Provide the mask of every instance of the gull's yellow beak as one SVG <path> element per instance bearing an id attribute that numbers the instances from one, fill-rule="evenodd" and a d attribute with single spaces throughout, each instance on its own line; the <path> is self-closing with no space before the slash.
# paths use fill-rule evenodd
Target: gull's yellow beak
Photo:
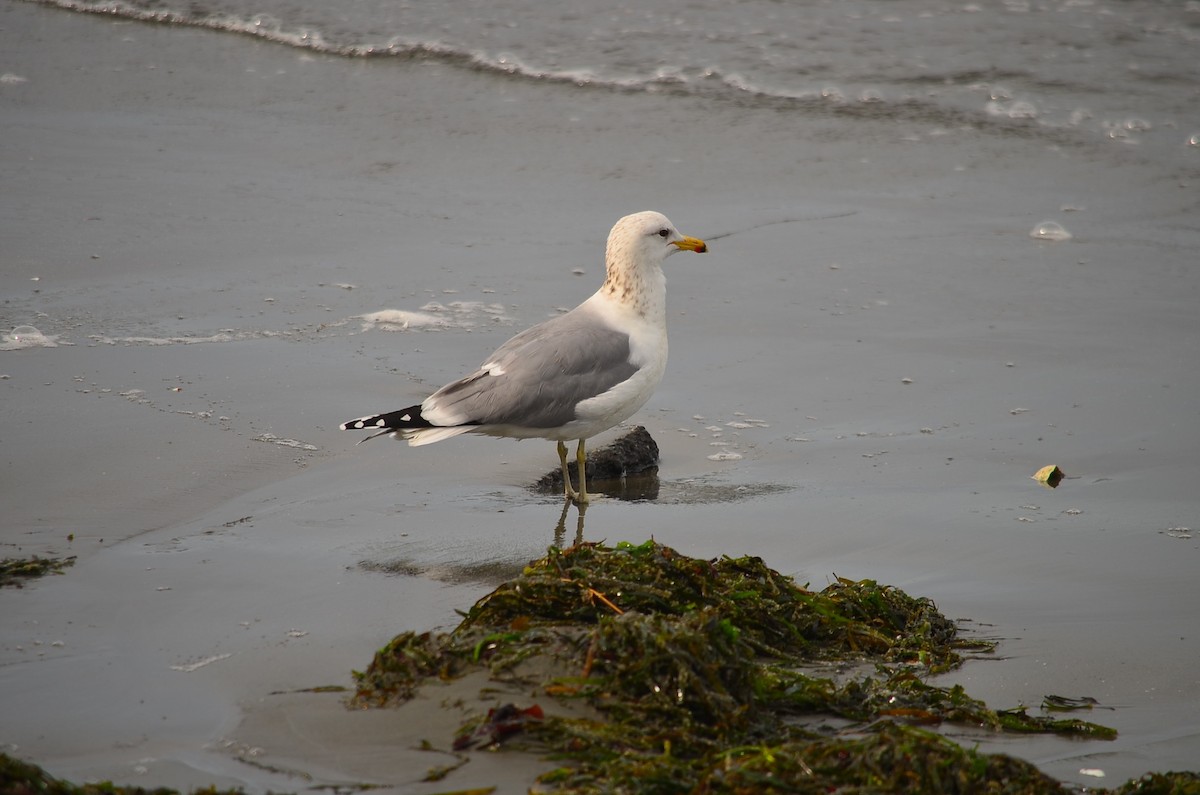
<path id="1" fill-rule="evenodd" d="M 706 243 L 702 240 L 691 237 L 685 237 L 680 241 L 675 241 L 674 245 L 676 245 L 679 249 L 691 251 L 698 253 L 705 253 L 707 249 Z"/>

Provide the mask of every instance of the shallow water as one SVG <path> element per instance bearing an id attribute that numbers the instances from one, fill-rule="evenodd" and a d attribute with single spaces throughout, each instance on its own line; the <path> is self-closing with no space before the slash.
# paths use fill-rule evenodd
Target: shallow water
<path id="1" fill-rule="evenodd" d="M 991 5 L 930 0 L 779 3 L 757 0 L 702 4 L 672 0 L 647 7 L 622 7 L 592 0 L 574 0 L 551 9 L 530 0 L 436 4 L 374 0 L 330 3 L 317 0 L 257 0 L 253 5 L 226 0 L 180 3 L 139 0 L 44 0 L 49 5 L 252 35 L 305 50 L 406 62 L 426 59 L 486 72 L 516 81 L 553 82 L 653 93 L 684 94 L 734 102 L 744 108 L 780 108 L 805 114 L 838 114 L 1008 128 L 1010 122 L 1044 131 L 1063 130 L 1088 141 L 1103 139 L 1165 152 L 1199 131 L 1180 127 L 1195 120 L 1196 69 L 1186 52 L 1200 42 L 1200 13 L 1191 5 L 1160 1 L 1133 4 L 1098 0 L 1051 2 L 1013 0 Z"/>
<path id="2" fill-rule="evenodd" d="M 319 782 L 369 778 L 415 792 L 420 756 L 389 762 L 377 743 L 423 716 L 340 714 L 336 697 L 270 693 L 347 681 L 394 632 L 447 625 L 491 584 L 556 540 L 561 504 L 526 487 L 558 462 L 551 443 L 462 438 L 417 450 L 336 431 L 342 419 L 411 402 L 472 366 L 514 332 L 582 300 L 600 283 L 602 241 L 617 216 L 655 207 L 713 250 L 669 260 L 671 360 L 663 385 L 638 416 L 663 451 L 657 501 L 601 501 L 587 512 L 583 535 L 599 541 L 658 539 L 691 555 L 754 554 L 803 581 L 870 577 L 927 597 L 1001 642 L 999 657 L 948 676 L 996 708 L 1039 703 L 1043 695 L 1094 696 L 1107 708 L 1090 717 L 1122 731 L 1114 744 L 964 735 L 971 742 L 1031 759 L 1065 781 L 1110 785 L 1149 770 L 1197 768 L 1196 569 L 1200 428 L 1196 185 L 1200 172 L 1194 39 L 1200 14 L 1179 4 L 731 4 L 597 15 L 582 3 L 551 16 L 513 5 L 505 25 L 427 5 L 260 4 L 282 44 L 232 34 L 254 15 L 217 4 L 188 6 L 208 27 L 150 25 L 11 2 L 0 7 L 0 157 L 7 167 L 1 200 L 0 493 L 3 554 L 78 554 L 68 574 L 0 595 L 0 743 L 62 775 L 155 784 L 236 783 L 254 791 L 302 786 L 262 765 L 304 769 Z M 399 36 L 409 57 L 344 57 L 323 53 L 385 46 Z M 31 326 L 57 346 L 7 346 L 16 327 Z M 466 766 L 455 787 L 496 776 L 491 758 Z M 1029 477 L 1050 463 L 1069 476 L 1054 492 Z M 533 775 L 524 761 L 501 774 L 515 792 Z M 1059 242 L 1030 235 L 1051 220 L 1072 235 Z"/>

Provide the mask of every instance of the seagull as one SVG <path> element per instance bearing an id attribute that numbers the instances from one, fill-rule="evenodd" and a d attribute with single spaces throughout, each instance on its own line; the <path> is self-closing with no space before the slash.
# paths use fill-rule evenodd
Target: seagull
<path id="1" fill-rule="evenodd" d="M 707 252 L 705 241 L 681 234 L 667 217 L 648 210 L 623 217 L 613 226 L 606 244 L 606 280 L 592 296 L 572 310 L 531 327 L 508 340 L 469 375 L 440 388 L 418 405 L 347 421 L 340 429 L 376 431 L 359 442 L 386 435 L 418 447 L 467 433 L 514 438 L 542 438 L 555 441 L 563 473 L 565 501 L 586 507 L 588 500 L 585 471 L 586 440 L 626 420 L 645 404 L 663 378 L 668 355 L 665 278 L 661 266 L 667 257 L 680 251 Z M 578 491 L 570 483 L 567 441 L 577 440 Z"/>

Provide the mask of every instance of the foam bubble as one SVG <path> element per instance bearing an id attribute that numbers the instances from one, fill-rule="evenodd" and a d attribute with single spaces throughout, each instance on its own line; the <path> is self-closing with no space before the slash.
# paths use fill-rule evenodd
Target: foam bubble
<path id="1" fill-rule="evenodd" d="M 0 350 L 14 350 L 37 347 L 58 347 L 58 335 L 46 335 L 32 325 L 18 325 L 10 331 L 0 334 Z"/>
<path id="2" fill-rule="evenodd" d="M 1047 220 L 1036 225 L 1030 232 L 1030 237 L 1037 239 L 1058 242 L 1064 241 L 1072 239 L 1073 235 L 1066 230 L 1062 225 L 1057 222 L 1051 220 Z"/>
<path id="3" fill-rule="evenodd" d="M 1137 120 L 1131 119 L 1123 121 L 1105 120 L 1101 125 L 1106 138 L 1113 141 L 1129 144 L 1137 144 L 1141 141 L 1138 134 L 1149 127 L 1143 128 L 1136 125 Z"/>

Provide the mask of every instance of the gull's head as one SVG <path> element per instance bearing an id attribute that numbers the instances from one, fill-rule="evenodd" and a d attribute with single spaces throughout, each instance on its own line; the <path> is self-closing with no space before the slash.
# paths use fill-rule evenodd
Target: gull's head
<path id="1" fill-rule="evenodd" d="M 704 241 L 681 234 L 666 216 L 654 211 L 645 211 L 623 217 L 613 226 L 608 239 L 606 257 L 610 269 L 616 265 L 658 265 L 670 255 L 684 250 L 702 253 L 708 251 Z"/>

